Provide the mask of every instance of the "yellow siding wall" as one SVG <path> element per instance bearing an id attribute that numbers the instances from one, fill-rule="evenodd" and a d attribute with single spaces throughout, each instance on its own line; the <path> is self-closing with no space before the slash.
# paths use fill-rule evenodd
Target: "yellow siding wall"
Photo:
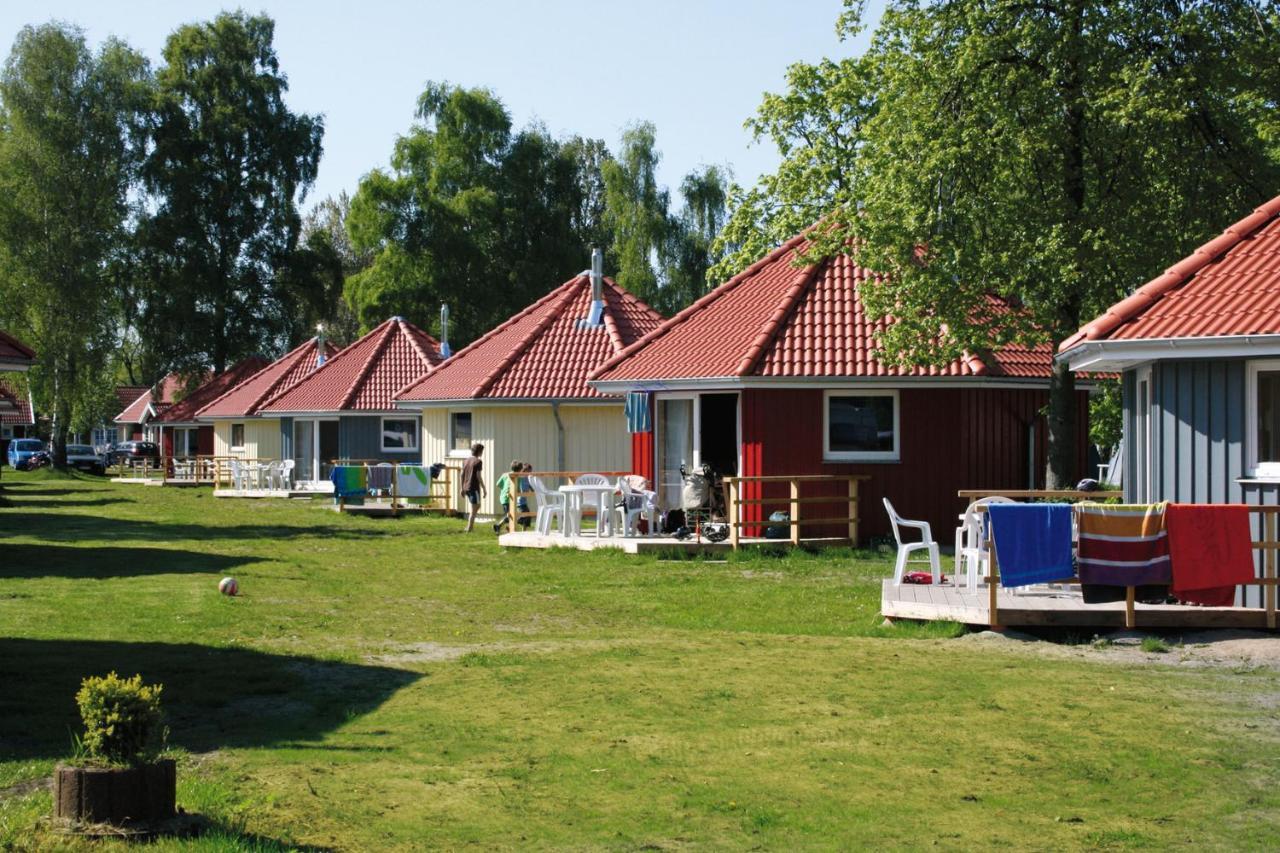
<path id="1" fill-rule="evenodd" d="M 278 419 L 262 419 L 249 418 L 241 420 L 218 420 L 214 422 L 214 456 L 229 456 L 250 459 L 279 459 L 281 455 L 280 423 Z M 232 450 L 230 444 L 232 423 L 243 423 L 245 427 L 245 445 L 243 449 Z"/>
<path id="2" fill-rule="evenodd" d="M 453 409 L 429 408 L 423 410 L 423 461 L 428 464 L 446 460 L 448 436 L 448 416 L 451 411 L 471 411 L 473 416 L 473 439 L 484 444 L 485 478 L 489 493 L 481 502 L 481 514 L 496 515 L 500 509 L 493 486 L 514 458 L 530 462 L 536 470 L 556 470 L 558 429 L 551 406 L 543 404 L 526 406 L 480 405 Z M 616 471 L 631 470 L 630 443 L 622 405 L 618 404 L 586 406 L 561 405 L 560 412 L 565 431 L 565 468 L 574 471 Z M 458 494 L 456 508 L 463 509 L 465 501 Z M 452 464 L 460 464 L 463 459 L 449 459 Z"/>

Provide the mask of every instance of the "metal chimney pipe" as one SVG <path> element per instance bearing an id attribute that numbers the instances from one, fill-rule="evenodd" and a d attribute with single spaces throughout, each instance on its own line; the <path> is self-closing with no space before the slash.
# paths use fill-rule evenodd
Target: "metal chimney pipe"
<path id="1" fill-rule="evenodd" d="M 448 341 L 448 328 L 450 312 L 447 304 L 442 304 L 440 315 L 440 353 L 443 359 L 451 356 L 451 350 Z"/>
<path id="2" fill-rule="evenodd" d="M 597 247 L 592 247 L 591 270 L 590 277 L 592 288 L 592 298 L 594 302 L 601 302 L 603 299 L 602 289 L 603 285 L 603 254 L 601 249 Z"/>
<path id="3" fill-rule="evenodd" d="M 326 360 L 326 341 L 324 327 L 324 323 L 317 323 L 316 330 L 316 367 L 320 366 L 324 364 Z"/>

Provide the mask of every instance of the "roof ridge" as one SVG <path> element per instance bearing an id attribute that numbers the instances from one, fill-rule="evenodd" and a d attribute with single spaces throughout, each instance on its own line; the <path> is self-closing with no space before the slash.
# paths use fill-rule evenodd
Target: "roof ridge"
<path id="1" fill-rule="evenodd" d="M 559 293 L 559 297 L 537 322 L 478 384 L 472 396 L 476 398 L 484 396 L 502 374 L 507 371 L 519 356 L 523 355 L 560 315 L 562 310 L 576 295 L 575 288 L 584 277 L 579 274 L 552 293 Z"/>
<path id="2" fill-rule="evenodd" d="M 1107 337 L 1120 326 L 1138 316 L 1172 290 L 1184 284 L 1198 272 L 1260 229 L 1280 214 L 1280 196 L 1277 196 L 1225 229 L 1222 233 L 1198 247 L 1194 251 L 1160 275 L 1140 287 L 1128 296 L 1112 305 L 1101 315 L 1083 326 L 1059 345 L 1058 351 L 1063 352 L 1084 342 Z"/>
<path id="3" fill-rule="evenodd" d="M 612 369 L 644 346 L 664 336 L 688 320 L 690 316 L 731 292 L 766 266 L 808 239 L 808 234 L 816 224 L 789 239 L 772 251 L 692 303 L 647 333 L 642 335 L 621 351 L 596 368 L 587 378 L 591 380 Z"/>
<path id="4" fill-rule="evenodd" d="M 399 328 L 398 322 L 402 322 L 398 316 L 394 316 L 385 321 L 386 327 L 381 336 L 374 342 L 374 346 L 350 384 L 336 409 L 340 411 L 348 407 L 372 369 L 374 362 L 389 345 L 395 330 Z"/>
<path id="5" fill-rule="evenodd" d="M 207 403 L 194 413 L 195 418 L 201 416 L 205 410 L 220 402 L 244 385 L 254 380 L 274 367 L 294 356 L 302 349 L 316 342 L 318 337 L 314 336 L 277 359 L 272 361 L 242 381 L 228 388 L 222 393 Z M 272 383 L 246 407 L 246 414 L 250 414 L 278 385 L 279 379 Z M 280 379 L 290 371 L 282 370 Z"/>
<path id="6" fill-rule="evenodd" d="M 734 372 L 734 376 L 746 376 L 752 373 L 769 345 L 774 340 L 788 317 L 792 314 L 802 297 L 816 278 L 817 273 L 828 260 L 824 260 L 810 264 L 798 271 L 771 314 L 767 318 L 738 364 Z"/>
<path id="7" fill-rule="evenodd" d="M 607 331 L 614 353 L 621 352 L 625 347 L 617 321 L 613 316 L 613 308 L 610 303 L 610 297 L 605 293 L 612 293 L 616 299 L 619 295 L 616 285 L 615 288 L 610 288 L 607 292 L 602 290 L 603 300 L 602 320 Z"/>
<path id="8" fill-rule="evenodd" d="M 434 369 L 439 360 L 433 362 L 428 352 L 424 350 L 418 338 L 419 334 L 435 345 L 438 354 L 439 350 L 439 342 L 424 330 L 401 317 L 399 321 L 413 348 L 418 354 L 420 358 L 427 366 L 429 372 Z"/>
<path id="9" fill-rule="evenodd" d="M 372 336 L 385 325 L 390 324 L 390 318 L 376 326 L 367 333 L 345 347 L 341 348 L 330 357 L 326 358 L 325 363 L 317 367 L 301 380 L 293 385 L 278 391 L 260 405 L 259 410 L 264 410 L 275 404 L 279 400 L 324 370 L 339 362 L 345 363 L 343 358 L 350 358 L 350 354 L 359 343 Z"/>

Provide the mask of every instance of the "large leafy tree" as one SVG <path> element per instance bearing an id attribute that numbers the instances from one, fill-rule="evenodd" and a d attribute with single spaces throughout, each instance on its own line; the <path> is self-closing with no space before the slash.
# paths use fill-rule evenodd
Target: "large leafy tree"
<path id="1" fill-rule="evenodd" d="M 601 221 L 602 193 L 601 164 L 609 160 L 603 142 L 576 138 L 560 143 L 537 125 L 514 132 L 508 110 L 492 92 L 484 89 L 466 89 L 445 83 L 429 83 L 419 99 L 414 127 L 395 141 L 389 170 L 373 170 L 362 180 L 345 221 L 355 250 L 373 257 L 370 266 L 347 279 L 346 295 L 365 329 L 396 312 L 424 323 L 444 303 L 451 305 L 452 333 L 460 344 L 480 334 L 588 264 L 591 244 L 608 234 Z"/>
<path id="2" fill-rule="evenodd" d="M 728 184 L 728 175 L 725 169 L 712 165 L 695 170 L 686 175 L 680 186 L 682 209 L 671 217 L 667 237 L 661 252 L 663 280 L 655 306 L 666 315 L 674 314 L 707 292 L 709 285 L 709 273 L 721 255 L 714 242 L 725 224 Z"/>
<path id="3" fill-rule="evenodd" d="M 296 205 L 315 180 L 323 132 L 321 117 L 291 112 L 284 100 L 287 84 L 273 45 L 274 25 L 269 17 L 224 12 L 211 22 L 182 26 L 169 37 L 163 52 L 165 64 L 158 72 L 152 150 L 144 168 L 145 187 L 154 199 L 154 210 L 140 233 L 148 262 L 141 339 L 166 347 L 162 360 L 176 367 L 209 367 L 218 373 L 242 356 L 284 345 L 300 308 L 300 289 L 323 289 L 323 279 L 305 277 L 316 268 L 295 256 L 302 222 Z"/>
<path id="4" fill-rule="evenodd" d="M 82 32 L 64 24 L 23 28 L 0 75 L 0 317 L 5 325 L 38 349 L 40 359 L 29 374 L 38 409 L 50 413 L 56 462 L 64 466 L 68 430 L 86 428 L 107 412 L 119 298 L 117 270 L 130 216 L 129 190 L 143 149 L 144 119 L 149 97 L 147 61 L 123 43 L 110 39 L 95 53 L 88 48 Z"/>
<path id="5" fill-rule="evenodd" d="M 901 362 L 939 361 L 1013 339 L 1060 341 L 1098 311 L 1280 188 L 1280 65 L 1275 60 L 1280 18 L 1273 4 L 1250 0 L 1154 3 L 1143 0 L 1039 0 L 1030 4 L 984 0 L 909 0 L 888 6 L 866 54 L 858 60 L 792 69 L 790 93 L 764 100 L 756 125 L 793 142 L 771 204 L 818 202 L 829 206 L 824 252 L 852 251 L 861 263 L 891 276 L 863 287 L 867 308 L 898 319 L 880 338 L 886 357 Z M 1049 413 L 1049 485 L 1074 480 L 1076 404 L 1073 376 L 1061 365 L 1053 375 Z M 1025 323 L 994 323 L 979 307 L 992 291 L 1025 307 Z M 839 25 L 846 35 L 858 28 L 862 2 L 850 0 Z M 838 145 L 820 143 L 833 131 Z M 802 166 L 812 156 L 817 174 Z"/>
<path id="6" fill-rule="evenodd" d="M 657 181 L 657 169 L 661 156 L 656 147 L 656 130 L 652 123 L 640 122 L 624 130 L 617 156 L 604 164 L 602 171 L 605 193 L 605 220 L 613 235 L 614 241 L 609 254 L 619 285 L 652 304 L 656 304 L 660 282 L 654 262 L 670 231 L 669 215 L 670 193 Z"/>

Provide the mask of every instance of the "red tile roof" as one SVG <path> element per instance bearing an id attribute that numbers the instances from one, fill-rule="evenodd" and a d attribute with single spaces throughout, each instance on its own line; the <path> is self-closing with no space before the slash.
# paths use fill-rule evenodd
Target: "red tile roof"
<path id="1" fill-rule="evenodd" d="M 144 421 L 148 407 L 152 407 L 158 414 L 167 409 L 182 392 L 186 385 L 182 377 L 175 373 L 169 373 L 155 386 L 147 389 L 129 404 L 113 419 L 115 423 L 128 424 L 136 424 Z"/>
<path id="2" fill-rule="evenodd" d="M 153 422 L 167 425 L 186 424 L 195 424 L 199 410 L 268 365 L 268 361 L 263 357 L 255 355 L 245 358 L 222 373 L 211 377 L 180 400 L 169 406 L 154 418 Z"/>
<path id="3" fill-rule="evenodd" d="M 202 419 L 253 416 L 267 400 L 291 388 L 318 368 L 317 360 L 317 339 L 313 337 L 301 345 L 205 405 L 196 415 Z M 325 340 L 323 347 L 326 360 L 334 356 L 339 349 L 330 342 Z"/>
<path id="4" fill-rule="evenodd" d="M 36 359 L 36 354 L 31 348 L 16 338 L 0 330 L 0 363 L 21 364 L 28 364 Z"/>
<path id="5" fill-rule="evenodd" d="M 0 425 L 13 426 L 17 425 L 28 426 L 35 423 L 29 394 L 20 392 L 3 382 L 0 382 Z"/>
<path id="6" fill-rule="evenodd" d="M 578 321 L 587 317 L 591 308 L 591 287 L 589 275 L 574 277 L 456 354 L 425 378 L 400 391 L 396 398 L 403 401 L 423 401 L 476 399 L 588 399 L 603 396 L 586 383 L 590 372 L 661 323 L 661 315 L 605 277 L 602 292 L 604 299 L 603 326 L 580 329 Z"/>
<path id="7" fill-rule="evenodd" d="M 260 409 L 260 413 L 364 411 L 395 411 L 394 395 L 397 390 L 426 376 L 440 362 L 439 343 L 424 331 L 399 317 L 392 317 L 338 353 L 296 385 L 272 397 Z"/>
<path id="8" fill-rule="evenodd" d="M 600 368 L 591 379 L 610 382 L 641 382 L 685 379 L 742 378 L 951 377 L 1048 378 L 1053 363 L 1051 346 L 1005 346 L 994 352 L 960 358 L 944 366 L 900 367 L 879 360 L 874 336 L 893 321 L 866 315 L 859 296 L 859 287 L 875 274 L 856 265 L 848 255 L 838 255 L 804 267 L 794 265 L 810 246 L 802 233 L 688 307 Z M 991 295 L 986 306 L 988 314 L 998 316 L 1011 310 L 1005 302 Z"/>
<path id="9" fill-rule="evenodd" d="M 1280 333 L 1280 197 L 1272 199 L 1120 302 L 1114 305 L 1061 344 L 1058 350 L 1065 351 L 1088 341 L 1187 338 Z"/>
<path id="10" fill-rule="evenodd" d="M 122 385 L 115 388 L 115 394 L 118 407 L 122 411 L 128 408 L 144 394 L 151 389 L 147 386 Z"/>

